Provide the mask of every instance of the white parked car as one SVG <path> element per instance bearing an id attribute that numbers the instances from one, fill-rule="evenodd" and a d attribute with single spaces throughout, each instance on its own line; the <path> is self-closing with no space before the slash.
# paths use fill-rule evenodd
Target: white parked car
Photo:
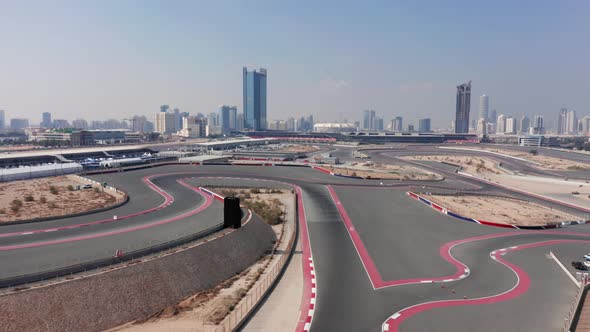
<path id="1" fill-rule="evenodd" d="M 590 253 L 589 253 L 585 255 L 584 254 L 584 258 L 586 261 L 590 261 Z"/>
<path id="2" fill-rule="evenodd" d="M 590 261 L 585 261 L 581 263 L 587 268 L 590 269 Z"/>

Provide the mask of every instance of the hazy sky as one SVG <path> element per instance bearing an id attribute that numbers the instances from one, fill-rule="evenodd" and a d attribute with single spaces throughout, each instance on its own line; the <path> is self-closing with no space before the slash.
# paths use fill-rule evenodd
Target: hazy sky
<path id="1" fill-rule="evenodd" d="M 28 117 L 34 123 L 39 122 L 43 111 L 53 112 L 54 118 L 121 119 L 136 114 L 151 115 L 164 103 L 192 113 L 209 113 L 222 103 L 242 106 L 242 65 L 268 68 L 268 119 L 276 119 L 311 114 L 320 120 L 360 120 L 362 109 L 373 108 L 387 120 L 402 114 L 410 123 L 421 117 L 431 116 L 435 126 L 447 126 L 454 114 L 456 84 L 473 79 L 472 114 L 479 108 L 479 94 L 490 94 L 490 106 L 505 114 L 544 114 L 547 122 L 553 122 L 560 107 L 575 108 L 580 115 L 590 114 L 590 1 L 437 1 L 342 1 L 254 1 L 25 1 L 0 1 L 0 109 L 6 110 L 8 117 Z"/>

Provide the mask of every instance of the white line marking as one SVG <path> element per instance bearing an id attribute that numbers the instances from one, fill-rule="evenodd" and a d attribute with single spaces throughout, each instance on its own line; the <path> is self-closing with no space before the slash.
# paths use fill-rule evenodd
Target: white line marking
<path id="1" fill-rule="evenodd" d="M 398 312 L 394 314 L 391 318 L 395 320 L 396 319 L 400 317 L 401 315 L 402 314 Z"/>

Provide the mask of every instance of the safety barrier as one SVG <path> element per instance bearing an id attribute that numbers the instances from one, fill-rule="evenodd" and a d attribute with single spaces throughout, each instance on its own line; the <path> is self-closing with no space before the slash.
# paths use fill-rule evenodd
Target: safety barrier
<path id="1" fill-rule="evenodd" d="M 205 193 L 209 195 L 215 199 L 219 201 L 224 202 L 224 197 L 214 192 L 203 187 L 198 187 L 198 188 L 200 191 Z"/>
<path id="2" fill-rule="evenodd" d="M 581 315 L 590 285 L 589 283 L 579 288 L 573 301 L 570 306 L 569 310 L 564 320 L 564 326 L 562 331 L 565 332 L 575 331 Z"/>

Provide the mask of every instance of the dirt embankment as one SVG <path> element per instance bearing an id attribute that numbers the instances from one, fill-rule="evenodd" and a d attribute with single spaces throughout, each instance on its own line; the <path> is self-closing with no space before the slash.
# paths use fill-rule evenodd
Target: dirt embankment
<path id="1" fill-rule="evenodd" d="M 422 160 L 444 162 L 461 166 L 464 172 L 472 174 L 504 174 L 506 172 L 499 168 L 494 160 L 482 157 L 461 156 L 439 155 L 434 156 L 420 156 L 402 157 L 402 159 L 413 160 Z"/>
<path id="2" fill-rule="evenodd" d="M 336 174 L 351 176 L 357 176 L 365 178 L 387 179 L 398 180 L 434 180 L 442 178 L 436 174 L 429 172 L 410 166 L 402 165 L 380 164 L 368 164 L 357 164 L 349 166 L 330 166 L 322 165 L 322 167 L 327 169 Z"/>
<path id="3" fill-rule="evenodd" d="M 111 206 L 121 202 L 126 198 L 124 193 L 103 190 L 98 184 L 93 184 L 94 188 L 81 189 L 89 183 L 74 175 L 63 176 L 42 178 L 9 182 L 0 184 L 0 223 L 5 222 L 39 218 L 56 217 L 95 210 Z"/>
<path id="4" fill-rule="evenodd" d="M 507 155 L 520 158 L 536 163 L 541 167 L 546 169 L 561 170 L 590 170 L 590 165 L 584 163 L 542 155 L 537 154 L 535 149 L 533 148 L 527 152 L 522 151 L 518 151 L 507 149 L 503 149 L 487 147 L 483 147 L 479 149 L 493 152 Z"/>
<path id="5" fill-rule="evenodd" d="M 433 202 L 441 205 L 451 211 L 459 214 L 465 217 L 481 220 L 500 223 L 527 226 L 532 226 L 543 225 L 565 221 L 570 221 L 579 219 L 568 214 L 532 203 L 520 200 L 506 198 L 486 196 L 471 196 L 467 195 L 461 196 L 427 195 L 426 197 Z"/>
<path id="6" fill-rule="evenodd" d="M 213 288 L 193 295 L 145 320 L 135 322 L 121 326 L 110 331 L 138 332 L 151 331 L 189 331 L 193 332 L 204 331 L 206 324 L 218 324 L 232 311 L 236 308 L 239 302 L 244 300 L 248 293 L 265 274 L 272 260 L 277 257 L 268 254 L 244 271 L 224 281 Z M 225 196 L 239 196 L 246 205 L 263 202 L 273 208 L 279 208 L 281 212 L 281 222 L 277 224 L 275 219 L 264 220 L 271 225 L 277 239 L 281 238 L 281 234 L 284 230 L 284 220 L 288 220 L 292 225 L 290 231 L 294 232 L 295 212 L 295 194 L 289 190 L 281 189 L 247 188 L 214 188 L 208 187 L 214 191 Z M 278 249 L 285 250 L 288 239 L 283 237 Z M 264 219 L 268 216 L 260 216 Z"/>
<path id="7" fill-rule="evenodd" d="M 320 150 L 321 149 L 317 146 L 302 144 L 293 144 L 291 145 L 285 146 L 275 150 L 276 152 L 293 153 L 308 153 L 315 152 Z"/>

